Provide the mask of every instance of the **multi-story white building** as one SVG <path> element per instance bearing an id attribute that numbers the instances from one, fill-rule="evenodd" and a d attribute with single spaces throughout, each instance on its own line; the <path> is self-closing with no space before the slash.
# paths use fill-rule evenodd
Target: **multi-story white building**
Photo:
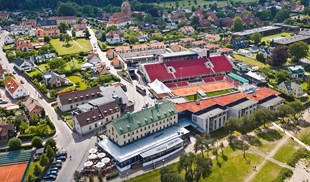
<path id="1" fill-rule="evenodd" d="M 243 99 L 239 101 L 228 105 L 227 107 L 228 109 L 228 113 L 229 117 L 234 116 L 232 117 L 240 118 L 240 117 L 248 115 L 253 113 L 257 108 L 257 104 L 258 102 L 253 100 Z"/>

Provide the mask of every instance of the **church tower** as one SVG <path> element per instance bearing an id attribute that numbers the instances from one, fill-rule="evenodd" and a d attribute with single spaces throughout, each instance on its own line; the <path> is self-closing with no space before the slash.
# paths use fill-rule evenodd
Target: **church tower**
<path id="1" fill-rule="evenodd" d="M 122 3 L 121 7 L 121 11 L 122 13 L 128 15 L 126 16 L 131 16 L 131 6 L 128 0 L 126 0 Z"/>

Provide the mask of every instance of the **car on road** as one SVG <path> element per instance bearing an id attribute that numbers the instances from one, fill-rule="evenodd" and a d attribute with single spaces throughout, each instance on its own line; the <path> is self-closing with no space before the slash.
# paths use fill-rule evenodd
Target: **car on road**
<path id="1" fill-rule="evenodd" d="M 108 70 L 110 70 L 110 67 L 108 66 L 105 68 Z"/>
<path id="2" fill-rule="evenodd" d="M 61 156 L 67 156 L 67 152 L 63 150 L 63 151 L 58 152 L 56 155 L 56 157 Z"/>
<path id="3" fill-rule="evenodd" d="M 51 174 L 49 175 L 45 175 L 43 178 L 43 180 L 53 180 L 51 181 L 56 180 L 57 176 Z"/>
<path id="4" fill-rule="evenodd" d="M 3 100 L 5 99 L 0 98 L 0 104 L 7 104 L 9 102 L 5 100 Z"/>
<path id="5" fill-rule="evenodd" d="M 22 84 L 24 84 L 24 81 L 22 80 L 19 82 Z"/>
<path id="6" fill-rule="evenodd" d="M 14 71 L 11 73 L 16 74 L 16 72 Z"/>
<path id="7" fill-rule="evenodd" d="M 155 99 L 155 97 L 151 92 L 149 95 L 151 99 Z"/>
<path id="8" fill-rule="evenodd" d="M 58 160 L 65 161 L 66 161 L 67 157 L 64 155 L 56 157 L 57 162 Z"/>

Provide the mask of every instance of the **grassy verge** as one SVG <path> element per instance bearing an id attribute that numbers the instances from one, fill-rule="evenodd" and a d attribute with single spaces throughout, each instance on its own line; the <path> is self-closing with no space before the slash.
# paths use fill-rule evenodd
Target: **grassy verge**
<path id="1" fill-rule="evenodd" d="M 296 142 L 294 141 L 289 140 L 286 144 L 281 147 L 273 157 L 275 159 L 282 162 L 286 163 L 294 154 L 297 150 L 298 146 Z"/>
<path id="2" fill-rule="evenodd" d="M 268 160 L 265 164 L 255 176 L 252 182 L 271 182 L 275 180 L 280 173 L 282 167 L 279 166 L 269 161 Z"/>
<path id="3" fill-rule="evenodd" d="M 31 174 L 34 178 L 35 176 L 34 175 L 34 171 L 35 165 L 39 165 L 38 166 L 41 170 L 42 172 L 44 169 L 45 168 L 40 165 L 40 160 L 36 161 L 32 161 L 30 164 L 27 174 L 25 180 L 26 178 L 26 181 Z"/>
<path id="4" fill-rule="evenodd" d="M 210 92 L 206 93 L 207 98 L 208 97 L 212 97 L 221 95 L 226 94 L 232 92 L 229 90 L 222 90 L 218 91 Z"/>

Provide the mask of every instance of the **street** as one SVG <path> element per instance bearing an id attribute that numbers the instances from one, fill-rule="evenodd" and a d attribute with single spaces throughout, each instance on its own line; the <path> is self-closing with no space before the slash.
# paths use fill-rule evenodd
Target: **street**
<path id="1" fill-rule="evenodd" d="M 50 117 L 54 124 L 56 128 L 56 134 L 54 137 L 57 143 L 58 147 L 65 149 L 68 153 L 68 154 L 72 156 L 72 161 L 67 160 L 64 164 L 58 175 L 57 181 L 72 181 L 74 171 L 79 169 L 83 161 L 84 163 L 85 154 L 87 155 L 90 148 L 94 146 L 95 141 L 96 137 L 92 137 L 91 135 L 84 136 L 82 137 L 77 134 L 72 132 L 69 128 L 58 115 L 57 115 L 52 106 L 43 99 L 39 99 L 38 93 L 33 86 L 26 81 L 23 85 L 32 97 L 38 99 L 39 102 L 45 110 L 46 114 Z M 13 71 L 14 64 L 10 64 L 7 59 L 5 54 L 1 48 L 0 52 L 1 64 L 8 70 L 11 74 Z M 0 43 L 0 47 L 2 47 L 4 43 L 4 38 L 9 32 L 3 32 L 1 36 Z M 15 78 L 20 81 L 20 80 L 24 79 L 21 75 L 15 74 Z"/>

